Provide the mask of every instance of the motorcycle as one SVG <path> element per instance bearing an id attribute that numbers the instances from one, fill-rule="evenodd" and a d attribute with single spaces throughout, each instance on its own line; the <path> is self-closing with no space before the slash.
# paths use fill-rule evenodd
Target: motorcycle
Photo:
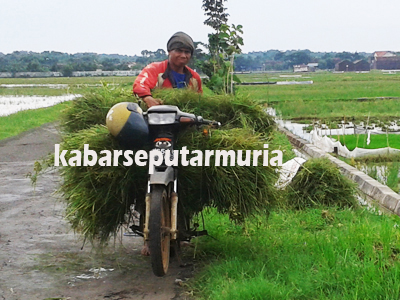
<path id="1" fill-rule="evenodd" d="M 156 151 L 157 160 L 162 158 L 162 164 L 154 166 L 154 170 L 149 170 L 147 188 L 147 193 L 145 197 L 145 210 L 143 224 L 142 226 L 130 226 L 133 231 L 143 236 L 149 248 L 152 268 L 154 274 L 159 277 L 163 276 L 167 273 L 171 254 L 175 254 L 180 265 L 184 265 L 180 256 L 180 242 L 184 241 L 188 241 L 193 237 L 207 234 L 207 230 L 197 231 L 197 228 L 191 229 L 189 217 L 185 215 L 184 210 L 182 205 L 182 201 L 178 201 L 178 173 L 177 166 L 166 165 L 166 155 L 170 155 L 169 160 L 173 160 L 173 152 L 179 132 L 189 126 L 195 126 L 208 125 L 214 127 L 219 127 L 222 125 L 218 122 L 204 119 L 200 116 L 180 111 L 178 107 L 167 105 L 151 106 L 142 116 L 147 123 L 152 151 Z"/>

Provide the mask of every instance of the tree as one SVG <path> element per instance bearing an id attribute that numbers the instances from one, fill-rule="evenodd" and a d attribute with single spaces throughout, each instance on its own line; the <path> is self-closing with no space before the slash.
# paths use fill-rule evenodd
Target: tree
<path id="1" fill-rule="evenodd" d="M 143 57 L 148 57 L 150 52 L 147 50 L 143 50 L 142 49 L 141 54 Z"/>
<path id="2" fill-rule="evenodd" d="M 154 54 L 155 58 L 158 60 L 163 60 L 167 58 L 167 54 L 166 54 L 165 50 L 161 49 L 159 49 L 155 51 Z"/>
<path id="3" fill-rule="evenodd" d="M 257 63 L 255 63 L 255 59 L 253 58 L 249 55 L 245 55 L 241 54 L 236 57 L 235 60 L 234 65 L 235 63 L 235 69 L 238 69 L 242 71 L 249 71 L 257 68 Z"/>
<path id="4" fill-rule="evenodd" d="M 71 65 L 66 65 L 62 67 L 62 73 L 64 77 L 71 77 L 72 75 L 73 69 Z"/>
<path id="5" fill-rule="evenodd" d="M 339 53 L 338 52 L 337 57 L 343 60 L 347 60 L 345 59 L 352 60 L 353 58 L 353 57 L 352 53 L 348 52 L 343 51 L 345 52 Z"/>
<path id="6" fill-rule="evenodd" d="M 203 0 L 203 3 L 202 8 L 204 9 L 205 13 L 205 14 L 208 18 L 204 21 L 204 24 L 213 28 L 218 33 L 222 24 L 226 24 L 228 19 L 229 14 L 226 13 L 226 8 L 224 8 L 224 2 L 226 2 L 226 0 Z"/>
<path id="7" fill-rule="evenodd" d="M 225 13 L 226 9 L 224 6 L 224 2 L 227 0 L 203 0 L 202 8 L 205 10 L 205 14 L 208 18 L 204 22 L 205 25 L 209 26 L 215 30 L 215 32 L 208 35 L 208 48 L 210 52 L 211 58 L 210 62 L 213 67 L 213 73 L 216 73 L 217 69 L 221 67 L 221 62 L 219 58 L 220 50 L 220 39 L 219 35 L 220 29 L 222 24 L 226 24 L 228 19 L 229 14 Z"/>
<path id="8" fill-rule="evenodd" d="M 274 60 L 277 61 L 282 61 L 284 60 L 285 52 L 280 51 L 274 55 Z"/>
<path id="9" fill-rule="evenodd" d="M 243 45 L 243 39 L 239 34 L 243 34 L 242 25 L 235 26 L 233 23 L 231 28 L 227 24 L 222 24 L 221 27 L 219 36 L 221 41 L 221 47 L 223 54 L 227 55 L 229 59 L 229 63 L 225 63 L 227 68 L 225 86 L 225 93 L 233 93 L 233 88 L 234 74 L 233 76 L 234 68 L 234 60 L 235 54 L 241 54 L 241 48 L 239 47 Z"/>
<path id="10" fill-rule="evenodd" d="M 296 51 L 284 57 L 286 61 L 290 63 L 291 65 L 295 65 L 308 64 L 311 60 L 310 54 L 306 52 L 308 51 Z"/>
<path id="11" fill-rule="evenodd" d="M 39 63 L 35 58 L 34 60 L 30 61 L 27 66 L 27 71 L 30 72 L 39 72 L 43 71 L 40 64 Z"/>
<path id="12" fill-rule="evenodd" d="M 203 0 L 203 4 L 202 8 L 205 10 L 205 14 L 208 18 L 203 23 L 213 28 L 215 32 L 208 35 L 208 48 L 210 52 L 210 58 L 208 62 L 203 63 L 204 71 L 211 79 L 205 84 L 214 91 L 222 91 L 226 93 L 233 93 L 233 80 L 238 81 L 238 78 L 233 75 L 234 65 L 234 55 L 241 53 L 240 45 L 243 45 L 243 40 L 241 36 L 243 33 L 241 24 L 237 26 L 233 25 L 231 26 L 227 25 L 228 15 L 224 6 L 224 2 L 227 0 Z M 207 72 L 211 72 L 210 76 Z"/>
<path id="13" fill-rule="evenodd" d="M 208 76 L 212 77 L 212 70 L 210 70 L 205 66 L 205 62 L 207 58 L 207 56 L 200 47 L 200 46 L 207 47 L 204 43 L 200 42 L 194 42 L 194 49 L 192 58 L 189 63 L 190 68 L 197 68 L 201 70 L 202 70 L 202 72 Z"/>

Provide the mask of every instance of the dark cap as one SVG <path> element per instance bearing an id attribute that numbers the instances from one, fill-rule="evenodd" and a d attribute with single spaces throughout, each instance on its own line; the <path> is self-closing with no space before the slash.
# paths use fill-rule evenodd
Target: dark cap
<path id="1" fill-rule="evenodd" d="M 194 49 L 194 44 L 192 39 L 190 36 L 183 32 L 177 32 L 171 37 L 167 43 L 167 51 L 169 52 L 175 49 L 182 48 L 186 48 L 190 50 L 191 51 L 191 55 L 193 55 Z"/>

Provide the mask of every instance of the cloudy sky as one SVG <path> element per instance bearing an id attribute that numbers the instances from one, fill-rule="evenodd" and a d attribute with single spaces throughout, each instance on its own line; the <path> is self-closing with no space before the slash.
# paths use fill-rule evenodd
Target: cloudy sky
<path id="1" fill-rule="evenodd" d="M 143 49 L 154 51 L 160 48 L 166 50 L 166 43 L 170 36 L 177 31 L 185 31 L 196 41 L 207 42 L 207 34 L 213 30 L 203 24 L 205 18 L 201 0 L 73 0 L 0 0 L 0 53 L 9 53 L 16 51 L 57 51 L 70 53 L 89 52 L 113 54 L 139 55 Z M 244 43 L 243 52 L 266 51 L 270 49 L 287 50 L 308 49 L 312 51 L 359 52 L 390 51 L 400 51 L 400 24 L 398 14 L 400 10 L 400 1 L 396 0 L 274 0 L 227 0 L 225 6 L 229 15 L 228 24 L 243 24 L 244 34 Z"/>

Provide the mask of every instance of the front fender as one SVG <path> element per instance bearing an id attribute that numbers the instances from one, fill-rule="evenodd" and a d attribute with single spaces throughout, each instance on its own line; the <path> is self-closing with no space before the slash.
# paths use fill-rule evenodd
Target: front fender
<path id="1" fill-rule="evenodd" d="M 149 182 L 151 185 L 154 184 L 161 184 L 167 186 L 168 186 L 169 183 L 174 182 L 175 178 L 175 169 L 171 166 L 169 166 L 163 171 L 155 169 L 152 175 L 151 173 L 150 176 Z"/>

